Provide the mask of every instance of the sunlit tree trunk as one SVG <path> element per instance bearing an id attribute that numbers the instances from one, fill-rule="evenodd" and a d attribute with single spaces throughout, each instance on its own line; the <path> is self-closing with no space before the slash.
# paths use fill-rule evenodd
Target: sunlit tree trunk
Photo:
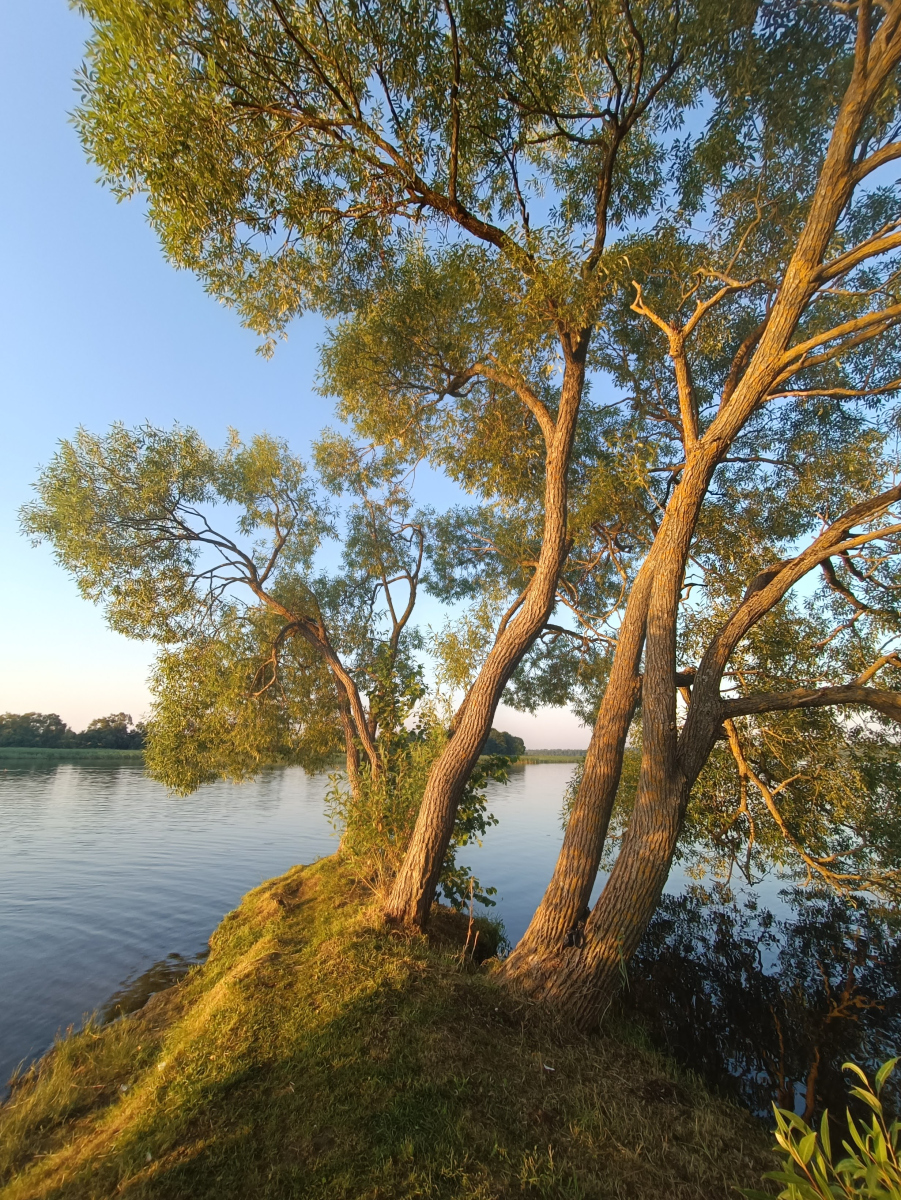
<path id="1" fill-rule="evenodd" d="M 676 636 L 679 598 L 693 531 L 715 469 L 753 413 L 795 366 L 789 347 L 800 317 L 820 285 L 824 259 L 838 222 L 861 175 L 856 159 L 864 122 L 885 81 L 901 59 L 901 9 L 890 14 L 872 42 L 868 22 L 860 20 L 854 70 L 840 106 L 811 207 L 775 301 L 747 363 L 737 357 L 714 421 L 701 435 L 686 354 L 687 327 L 669 326 L 644 306 L 640 292 L 633 308 L 668 332 L 678 394 L 686 464 L 649 553 L 638 574 L 625 613 L 607 690 L 600 709 L 565 843 L 550 886 L 528 930 L 504 967 L 506 978 L 586 1029 L 594 1026 L 610 1002 L 657 905 L 672 862 L 690 791 L 712 748 L 726 710 L 720 698 L 721 679 L 730 654 L 742 636 L 809 568 L 802 553 L 741 606 L 712 642 L 701 663 L 683 731 L 677 731 Z M 595 879 L 622 766 L 626 736 L 640 687 L 643 724 L 642 760 L 634 809 L 616 862 L 600 898 L 575 939 L 565 936 L 581 919 Z M 845 537 L 850 524 L 840 520 L 810 548 L 810 564 L 823 560 L 822 539 Z M 643 644 L 644 673 L 638 676 Z"/>
<path id="2" fill-rule="evenodd" d="M 360 770 L 359 755 L 354 736 L 354 727 L 346 705 L 342 703 L 340 711 L 345 743 L 346 768 L 348 780 L 352 798 L 355 804 L 362 803 L 362 784 Z"/>
<path id="3" fill-rule="evenodd" d="M 608 999 L 655 908 L 668 873 L 681 822 L 687 790 L 676 758 L 676 636 L 677 608 L 685 559 L 697 515 L 716 462 L 713 455 L 699 451 L 664 519 L 652 550 L 640 571 L 627 606 L 610 675 L 586 759 L 584 773 L 552 880 L 525 934 L 504 966 L 504 975 L 535 996 L 565 1010 L 579 1024 L 591 1025 Z M 642 760 L 635 806 L 616 864 L 594 911 L 586 917 L 586 907 L 594 884 L 621 773 L 628 731 L 640 695 L 643 713 Z M 645 674 L 639 674 L 643 648 L 645 652 Z"/>
<path id="4" fill-rule="evenodd" d="M 539 562 L 516 613 L 501 629 L 459 712 L 450 742 L 431 768 L 413 836 L 385 910 L 388 921 L 421 928 L 427 923 L 462 792 L 489 734 L 500 698 L 511 675 L 545 625 L 555 605 L 558 575 L 568 552 L 567 529 L 567 475 L 585 379 L 586 334 L 572 344 L 564 339 L 565 368 L 558 413 L 551 437 L 547 439 L 545 487 L 545 518 Z"/>

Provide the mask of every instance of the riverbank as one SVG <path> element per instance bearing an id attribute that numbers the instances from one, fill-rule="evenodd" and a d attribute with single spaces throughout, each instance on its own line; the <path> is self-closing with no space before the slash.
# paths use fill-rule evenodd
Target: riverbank
<path id="1" fill-rule="evenodd" d="M 56 747 L 13 747 L 5 746 L 0 748 L 0 767 L 7 759 L 19 762 L 26 761 L 70 760 L 79 762 L 101 760 L 108 761 L 126 761 L 143 762 L 143 751 L 139 749 L 133 750 L 125 750 L 98 748 Z"/>
<path id="2" fill-rule="evenodd" d="M 773 1164 L 766 1132 L 742 1111 L 710 1097 L 700 1084 L 642 1045 L 636 1031 L 621 1028 L 590 1040 L 560 1029 L 541 1011 L 512 999 L 464 950 L 468 919 L 439 911 L 430 940 L 389 935 L 332 858 L 258 887 L 216 929 L 208 961 L 132 1016 L 68 1037 L 18 1083 L 0 1115 L 0 1196 L 4 1200 L 213 1197 L 217 1200 L 433 1197 L 475 1200 L 513 1196 L 718 1198 L 755 1185 Z M 479 928 L 479 946 L 490 948 L 491 928 Z"/>
<path id="3" fill-rule="evenodd" d="M 63 760 L 68 758 L 77 761 L 89 761 L 94 759 L 143 761 L 143 751 L 90 748 L 46 747 L 0 747 L 0 764 L 7 759 L 34 759 L 39 760 L 58 759 Z M 584 761 L 584 752 L 560 753 L 538 751 L 525 753 L 513 761 L 522 765 L 559 763 L 564 764 L 575 764 Z M 342 756 L 335 756 L 333 766 L 342 766 L 344 761 Z"/>
<path id="4" fill-rule="evenodd" d="M 564 754 L 542 753 L 531 753 L 527 752 L 518 757 L 515 762 L 522 765 L 549 764 L 575 764 L 583 762 L 585 757 L 585 753 Z"/>

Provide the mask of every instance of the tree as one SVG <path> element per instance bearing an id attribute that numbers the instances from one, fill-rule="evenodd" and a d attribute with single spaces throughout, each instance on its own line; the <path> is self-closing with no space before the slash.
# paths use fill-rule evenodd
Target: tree
<path id="1" fill-rule="evenodd" d="M 145 738 L 145 728 L 143 724 L 134 725 L 130 714 L 120 712 L 106 717 L 92 719 L 85 730 L 75 736 L 74 741 L 78 746 L 117 749 L 139 749 L 143 747 Z"/>
<path id="2" fill-rule="evenodd" d="M 526 934 L 506 964 L 506 975 L 587 1026 L 597 1023 L 655 908 L 675 851 L 693 788 L 720 738 L 728 742 L 743 790 L 756 788 L 790 840 L 794 831 L 779 810 L 800 775 L 780 774 L 774 743 L 791 732 L 778 715 L 849 705 L 870 714 L 863 731 L 889 753 L 898 741 L 878 734 L 901 715 L 901 692 L 873 685 L 876 675 L 897 682 L 899 532 L 892 397 L 900 385 L 894 334 L 901 312 L 896 292 L 901 223 L 895 187 L 881 186 L 877 171 L 901 157 L 897 135 L 901 5 L 864 3 L 765 9 L 755 33 L 758 57 L 733 64 L 722 83 L 735 97 L 712 126 L 705 151 L 720 160 L 705 180 L 708 229 L 699 237 L 678 219 L 659 243 L 655 261 L 631 259 L 632 294 L 608 320 L 608 368 L 632 391 L 629 435 L 636 445 L 654 421 L 673 432 L 655 435 L 644 471 L 663 473 L 665 486 L 648 488 L 657 512 L 632 515 L 617 558 L 628 580 L 594 733 L 554 878 Z M 610 879 L 590 916 L 585 911 L 613 808 L 628 734 L 640 702 L 642 760 L 632 811 Z M 808 867 L 842 884 L 841 854 L 873 850 L 866 845 L 808 858 Z M 822 588 L 792 602 L 791 592 L 814 571 L 822 572 Z M 767 770 L 755 770 L 747 744 L 769 740 Z M 827 733 L 840 738 L 850 727 L 838 718 Z M 687 596 L 698 588 L 707 593 L 692 608 Z M 866 875 L 848 873 L 845 883 L 866 882 Z M 693 656 L 679 669 L 679 652 Z"/>
<path id="3" fill-rule="evenodd" d="M 58 747 L 64 744 L 72 732 L 57 714 L 32 713 L 22 714 L 7 713 L 0 715 L 0 745 L 15 747 Z"/>
<path id="4" fill-rule="evenodd" d="M 522 739 L 503 731 L 492 728 L 485 744 L 485 753 L 515 757 L 522 755 L 525 751 L 525 743 Z"/>
<path id="5" fill-rule="evenodd" d="M 133 431 L 115 425 L 105 437 L 82 432 L 63 444 L 38 479 L 36 500 L 22 510 L 23 525 L 35 541 L 48 540 L 87 598 L 103 605 L 114 630 L 162 645 L 151 675 L 153 704 L 144 757 L 149 773 L 183 795 L 216 778 L 246 779 L 268 765 L 293 763 L 320 770 L 343 738 L 350 791 L 332 790 L 332 811 L 343 832 L 343 851 L 367 879 L 378 882 L 394 871 L 407 846 L 428 767 L 447 740 L 439 712 L 421 703 L 426 691 L 414 654 L 422 639 L 409 622 L 417 600 L 427 538 L 428 514 L 414 512 L 401 480 L 373 455 L 363 462 L 346 440 L 328 434 L 316 447 L 317 470 L 312 471 L 275 439 L 259 435 L 244 445 L 234 432 L 223 450 L 209 448 L 192 429 L 159 430 L 146 425 Z M 458 904 L 470 879 L 455 853 L 492 823 L 482 786 L 487 779 L 505 780 L 505 759 L 490 759 L 468 780 L 439 876 L 444 897 Z M 144 728 L 131 729 L 130 715 L 99 718 L 74 739 L 79 745 L 124 748 L 144 742 Z M 324 541 L 342 536 L 339 570 L 320 570 L 315 558 Z M 478 899 L 491 902 L 476 881 Z"/>
<path id="6" fill-rule="evenodd" d="M 849 704 L 894 721 L 899 697 L 871 681 L 894 678 L 896 533 L 890 399 L 898 388 L 896 254 L 901 244 L 896 194 L 878 175 L 900 156 L 896 127 L 901 8 L 895 3 L 721 5 L 640 3 L 439 7 L 186 2 L 175 9 L 111 0 L 86 6 L 94 24 L 79 120 L 87 147 L 119 194 L 148 193 L 150 215 L 172 260 L 195 270 L 262 335 L 278 334 L 303 306 L 320 308 L 334 323 L 323 355 L 323 386 L 360 433 L 412 462 L 425 456 L 485 502 L 476 515 L 487 537 L 467 572 L 448 570 L 448 588 L 485 588 L 457 644 L 484 648 L 448 745 L 429 774 L 416 831 L 387 912 L 394 920 L 424 922 L 463 785 L 486 739 L 501 692 L 512 679 L 524 702 L 553 692 L 555 662 L 580 671 L 580 702 L 599 714 L 557 870 L 533 924 L 505 967 L 508 978 L 589 1026 L 598 1019 L 659 899 L 694 787 L 719 741 L 727 740 L 743 787 L 755 788 L 774 811 L 796 785 L 759 769 L 786 714 Z M 584 919 L 629 743 L 640 732 L 641 760 L 633 806 L 614 871 L 597 907 Z M 825 581 L 808 614 L 796 587 L 819 569 Z M 579 624 L 569 629 L 550 618 L 567 605 Z M 837 745 L 845 730 L 839 717 L 823 726 Z"/>
<path id="7" fill-rule="evenodd" d="M 399 492 L 349 509 L 345 571 L 330 576 L 315 569 L 315 556 L 324 540 L 336 534 L 336 514 L 323 487 L 283 443 L 262 435 L 245 445 L 234 434 L 221 452 L 208 447 L 193 430 L 115 427 L 103 438 L 81 431 L 73 442 L 65 442 L 39 479 L 36 500 L 23 510 L 23 525 L 36 541 L 50 540 L 59 562 L 75 576 L 83 596 L 104 605 L 110 627 L 131 637 L 151 639 L 164 647 L 153 673 L 155 700 L 147 758 L 150 771 L 177 791 L 190 791 L 209 778 L 252 776 L 266 762 L 297 761 L 311 769 L 322 765 L 342 734 L 352 789 L 360 790 L 360 753 L 373 782 L 385 767 L 377 742 L 380 727 L 397 724 L 395 681 L 408 652 L 403 637 L 415 602 L 424 535 Z M 382 640 L 374 614 L 380 596 L 391 611 L 388 636 Z M 406 585 L 406 607 L 398 612 L 392 598 L 392 584 Z M 368 707 L 358 681 L 366 678 L 369 692 Z"/>
<path id="8" fill-rule="evenodd" d="M 207 286 L 271 342 L 303 308 L 317 308 L 336 321 L 325 357 L 325 383 L 357 427 L 409 458 L 428 457 L 470 488 L 501 498 L 513 475 L 525 473 L 541 514 L 523 587 L 494 624 L 490 647 L 454 720 L 453 736 L 429 773 L 415 833 L 387 909 L 390 919 L 421 925 L 426 921 L 461 796 L 487 738 L 503 688 L 551 617 L 560 570 L 568 551 L 567 475 L 591 362 L 592 336 L 624 257 L 611 243 L 616 230 L 645 226 L 666 188 L 666 155 L 685 110 L 698 101 L 754 25 L 756 5 L 624 0 L 430 5 L 284 0 L 163 4 L 132 0 L 91 0 L 82 6 L 93 23 L 77 120 L 88 152 L 119 196 L 146 192 L 151 220 L 171 261 L 199 272 Z"/>

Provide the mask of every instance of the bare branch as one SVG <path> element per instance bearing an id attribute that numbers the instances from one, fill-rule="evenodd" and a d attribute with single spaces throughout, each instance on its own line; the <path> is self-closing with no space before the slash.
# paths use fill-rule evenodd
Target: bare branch
<path id="1" fill-rule="evenodd" d="M 857 685 L 862 685 L 866 683 L 871 679 L 885 666 L 890 664 L 901 667 L 901 655 L 898 651 L 892 653 L 880 656 L 874 663 L 859 675 L 856 678 L 853 682 Z"/>
<path id="2" fill-rule="evenodd" d="M 698 440 L 698 411 L 690 367 L 685 348 L 685 336 L 684 331 L 668 323 L 645 304 L 641 285 L 633 280 L 633 286 L 636 291 L 636 299 L 630 306 L 633 311 L 648 318 L 666 334 L 669 346 L 669 353 L 674 365 L 681 421 L 681 433 L 687 455 L 691 452 Z"/>
<path id="3" fill-rule="evenodd" d="M 875 235 L 835 258 L 824 263 L 817 273 L 816 278 L 822 282 L 827 282 L 844 274 L 868 259 L 901 247 L 901 231 L 888 234 L 888 230 L 893 229 L 897 230 L 900 222 L 894 222 Z M 901 154 L 901 145 L 899 145 L 899 154 Z"/>
<path id="4" fill-rule="evenodd" d="M 901 484 L 867 500 L 855 505 L 823 531 L 808 548 L 795 557 L 762 571 L 750 584 L 742 601 L 710 644 L 704 656 L 699 673 L 702 689 L 711 701 L 718 692 L 720 679 L 730 656 L 738 643 L 755 624 L 778 603 L 797 582 L 827 558 L 887 536 L 901 532 L 901 524 L 892 524 L 851 537 L 853 526 L 874 520 L 901 498 Z"/>
<path id="5" fill-rule="evenodd" d="M 776 804 L 776 796 L 800 775 L 796 775 L 784 780 L 777 788 L 772 788 L 752 768 L 745 755 L 734 723 L 730 718 L 724 722 L 732 753 L 739 771 L 740 785 L 746 806 L 746 786 L 748 780 L 754 785 L 763 799 L 767 809 L 782 835 L 798 854 L 810 872 L 816 872 L 831 885 L 839 888 L 863 882 L 866 877 L 860 874 L 845 874 L 834 871 L 828 864 L 836 860 L 834 854 L 826 858 L 819 858 L 810 854 L 793 834 Z"/>
<path id="6" fill-rule="evenodd" d="M 780 366 L 781 372 L 790 367 L 792 374 L 806 365 L 812 365 L 813 360 L 808 359 L 810 352 L 831 342 L 841 339 L 850 338 L 854 335 L 872 330 L 874 326 L 884 327 L 901 320 L 901 302 L 878 311 L 867 313 L 824 332 L 815 335 L 802 342 L 790 347 L 784 352 Z"/>
<path id="7" fill-rule="evenodd" d="M 853 176 L 855 184 L 859 183 L 868 175 L 882 166 L 901 157 L 901 142 L 893 142 L 885 145 L 860 162 L 855 171 Z"/>
<path id="8" fill-rule="evenodd" d="M 885 394 L 901 389 L 901 377 L 887 384 L 874 388 L 866 388 L 856 389 L 850 388 L 792 389 L 769 393 L 767 399 L 818 397 L 846 398 L 861 398 Z"/>

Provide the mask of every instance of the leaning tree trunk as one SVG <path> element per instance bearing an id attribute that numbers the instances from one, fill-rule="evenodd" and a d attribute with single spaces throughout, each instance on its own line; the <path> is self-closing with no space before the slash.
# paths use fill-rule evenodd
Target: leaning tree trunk
<path id="1" fill-rule="evenodd" d="M 620 650 L 615 659 L 584 765 L 583 774 L 551 882 L 527 930 L 502 968 L 506 979 L 519 979 L 529 991 L 541 992 L 546 971 L 555 969 L 556 952 L 580 932 L 597 872 L 622 770 L 626 740 L 640 693 L 639 667 L 644 637 L 647 585 L 633 593 L 620 636 Z"/>
<path id="2" fill-rule="evenodd" d="M 901 60 L 901 10 L 888 17 L 871 43 L 868 21 L 860 23 L 854 69 L 836 119 L 806 223 L 750 358 L 740 349 L 725 385 L 718 413 L 701 436 L 683 326 L 668 326 L 687 464 L 629 600 L 607 690 L 601 709 L 565 846 L 547 894 L 524 938 L 509 959 L 506 976 L 535 996 L 547 998 L 583 1026 L 592 1026 L 614 992 L 621 972 L 651 918 L 670 867 L 690 791 L 715 739 L 723 661 L 705 663 L 696 703 L 693 699 L 680 746 L 677 738 L 675 636 L 678 597 L 691 537 L 713 472 L 751 416 L 782 380 L 799 368 L 788 349 L 801 316 L 822 282 L 821 269 L 838 221 L 852 195 L 857 178 L 857 154 L 863 126 L 886 80 Z M 642 693 L 644 744 L 636 804 L 617 862 L 597 905 L 575 938 L 565 935 L 580 919 L 595 878 L 620 770 L 635 691 L 641 632 L 647 647 Z M 643 311 L 639 294 L 634 310 Z"/>
<path id="3" fill-rule="evenodd" d="M 583 777 L 551 883 L 526 933 L 503 967 L 504 978 L 537 999 L 545 1000 L 581 1027 L 591 1027 L 602 1013 L 655 909 L 672 860 L 689 788 L 676 759 L 676 628 L 678 597 L 687 553 L 698 512 L 716 464 L 715 453 L 697 452 L 661 525 L 655 544 L 636 579 L 623 621 L 609 681 L 592 736 Z M 634 808 L 618 859 L 595 909 L 588 915 L 587 905 L 596 876 L 621 773 L 627 735 L 640 693 L 642 702 L 644 733 L 638 790 Z M 647 648 L 644 677 L 639 674 L 643 646 Z"/>
<path id="4" fill-rule="evenodd" d="M 456 718 L 450 742 L 431 768 L 411 841 L 386 907 L 386 919 L 393 923 L 423 928 L 427 921 L 452 833 L 457 810 L 465 786 L 488 737 L 503 690 L 520 661 L 544 627 L 555 605 L 558 576 L 568 552 L 567 527 L 567 475 L 585 378 L 585 360 L 589 338 L 585 334 L 571 347 L 565 343 L 566 363 L 558 413 L 552 436 L 547 443 L 545 489 L 545 521 L 539 561 L 516 616 L 500 631 Z"/>
<path id="5" fill-rule="evenodd" d="M 696 505 L 689 485 L 671 511 L 670 529 L 664 531 L 653 556 L 650 591 L 646 623 L 646 659 L 642 690 L 644 729 L 641 769 L 634 810 L 616 863 L 599 900 L 573 945 L 546 945 L 543 953 L 532 954 L 527 985 L 531 994 L 551 1004 L 563 1016 L 581 1028 L 594 1028 L 623 978 L 629 960 L 650 921 L 668 875 L 684 813 L 689 784 L 682 775 L 676 756 L 675 636 L 679 590 Z M 703 494 L 702 474 L 693 482 Z"/>
<path id="6" fill-rule="evenodd" d="M 543 959 L 542 987 L 539 993 L 533 980 L 532 995 L 551 1005 L 562 1017 L 585 1031 L 595 1028 L 615 994 L 626 980 L 627 964 L 653 916 L 670 869 L 684 813 L 686 790 L 645 787 L 636 799 L 636 807 L 614 868 L 599 900 L 585 924 L 579 945 L 558 948 Z"/>
<path id="7" fill-rule="evenodd" d="M 341 701 L 340 706 L 340 714 L 345 742 L 345 754 L 347 775 L 353 801 L 358 806 L 362 801 L 362 785 L 359 756 L 354 735 L 355 731 L 348 704 Z"/>

